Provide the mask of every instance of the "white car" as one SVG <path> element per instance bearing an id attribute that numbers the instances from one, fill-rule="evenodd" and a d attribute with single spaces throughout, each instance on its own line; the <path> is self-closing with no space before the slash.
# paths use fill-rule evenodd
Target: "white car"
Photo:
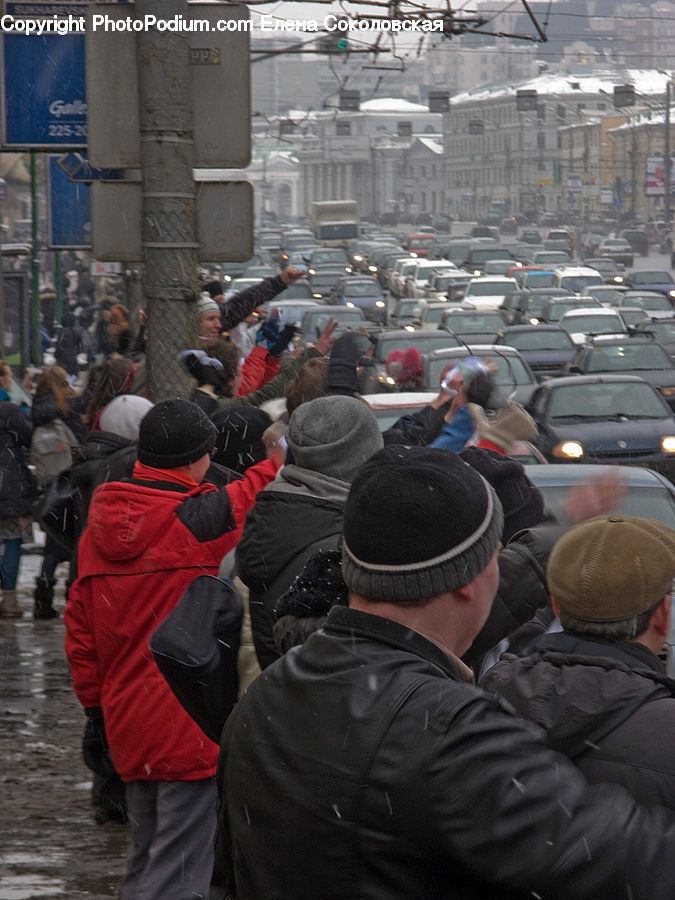
<path id="1" fill-rule="evenodd" d="M 575 344 L 583 344 L 589 335 L 606 334 L 627 334 L 627 328 L 624 320 L 617 310 L 603 307 L 593 307 L 595 308 L 570 310 L 562 315 L 558 324 L 568 333 Z"/>
<path id="2" fill-rule="evenodd" d="M 484 308 L 495 309 L 499 308 L 506 295 L 519 289 L 515 279 L 505 276 L 493 275 L 476 277 L 469 282 L 465 294 L 465 300 L 470 303 L 476 308 L 480 309 Z"/>

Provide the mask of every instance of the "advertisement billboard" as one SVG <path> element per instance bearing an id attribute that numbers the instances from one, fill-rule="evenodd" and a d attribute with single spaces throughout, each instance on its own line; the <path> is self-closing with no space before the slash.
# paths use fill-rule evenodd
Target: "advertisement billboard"
<path id="1" fill-rule="evenodd" d="M 646 196 L 664 196 L 664 182 L 665 174 L 664 157 L 647 157 L 646 185 Z M 675 184 L 675 158 L 671 157 L 671 195 L 675 194 L 674 186 Z"/>

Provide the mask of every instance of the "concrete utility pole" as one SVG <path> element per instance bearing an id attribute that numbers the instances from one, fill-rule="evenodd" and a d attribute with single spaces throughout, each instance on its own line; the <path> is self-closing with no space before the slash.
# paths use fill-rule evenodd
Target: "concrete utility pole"
<path id="1" fill-rule="evenodd" d="M 187 396 L 191 379 L 176 359 L 182 349 L 196 346 L 196 322 L 193 302 L 197 288 L 197 247 L 193 166 L 194 156 L 189 34 L 150 30 L 137 34 L 140 116 L 142 184 L 143 194 L 142 233 L 144 256 L 143 294 L 148 318 L 147 366 L 150 393 L 154 402 L 174 396 Z M 136 0 L 136 18 L 154 14 L 158 19 L 168 19 L 185 13 L 185 0 Z"/>

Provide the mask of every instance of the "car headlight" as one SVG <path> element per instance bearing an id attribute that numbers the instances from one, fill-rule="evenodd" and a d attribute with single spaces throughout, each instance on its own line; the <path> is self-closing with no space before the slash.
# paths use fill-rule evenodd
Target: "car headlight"
<path id="1" fill-rule="evenodd" d="M 410 325 L 406 325 L 405 324 L 404 329 L 409 332 L 413 332 L 417 329 L 413 328 L 415 327 Z"/>
<path id="2" fill-rule="evenodd" d="M 670 290 L 669 292 L 668 290 L 667 296 L 671 299 L 675 299 L 675 290 Z"/>
<path id="3" fill-rule="evenodd" d="M 409 255 L 410 255 L 410 257 L 415 259 L 418 258 L 418 254 L 416 252 L 412 252 L 412 250 Z"/>
<path id="4" fill-rule="evenodd" d="M 618 275 L 613 277 L 613 281 L 618 284 L 622 284 L 624 282 L 624 278 Z"/>
<path id="5" fill-rule="evenodd" d="M 582 445 L 580 442 L 573 440 L 567 440 L 569 441 L 564 441 L 553 448 L 552 453 L 556 458 L 567 459 L 580 459 L 584 454 L 584 450 Z"/>
<path id="6" fill-rule="evenodd" d="M 664 436 L 661 440 L 661 448 L 664 453 L 675 453 L 675 436 Z"/>
<path id="7" fill-rule="evenodd" d="M 223 276 L 223 281 L 227 282 L 228 283 L 232 281 L 232 279 L 230 275 L 227 275 Z"/>
<path id="8" fill-rule="evenodd" d="M 350 308 L 355 308 L 355 304 L 354 303 L 350 301 L 346 301 L 345 305 Z"/>
<path id="9" fill-rule="evenodd" d="M 322 294 L 317 292 L 314 292 L 312 295 L 313 298 L 317 298 L 318 299 L 322 298 Z"/>
<path id="10" fill-rule="evenodd" d="M 475 269 L 473 272 L 474 276 L 480 276 L 481 274 L 481 270 Z"/>
<path id="11" fill-rule="evenodd" d="M 541 322 L 540 321 L 539 319 L 535 317 L 531 317 L 529 320 L 529 324 L 533 325 L 537 325 Z"/>
<path id="12" fill-rule="evenodd" d="M 354 262 L 362 262 L 364 258 L 363 257 L 363 256 L 356 254 L 353 258 Z"/>
<path id="13" fill-rule="evenodd" d="M 346 273 L 351 274 L 352 272 L 353 271 L 351 266 L 345 266 L 345 272 L 348 272 Z"/>
<path id="14" fill-rule="evenodd" d="M 377 300 L 375 304 L 376 307 L 382 309 L 386 307 L 385 301 L 381 300 Z"/>
<path id="15" fill-rule="evenodd" d="M 367 267 L 369 272 L 377 272 L 377 266 L 373 265 L 370 265 Z"/>
<path id="16" fill-rule="evenodd" d="M 308 273 L 311 275 L 315 274 L 316 272 L 317 271 L 311 268 L 309 270 L 308 268 Z"/>

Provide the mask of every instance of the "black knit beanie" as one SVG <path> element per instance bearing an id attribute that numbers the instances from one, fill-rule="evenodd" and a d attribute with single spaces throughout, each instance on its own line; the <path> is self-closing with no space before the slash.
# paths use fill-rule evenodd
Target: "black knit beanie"
<path id="1" fill-rule="evenodd" d="M 393 445 L 375 454 L 361 467 L 352 484 L 345 509 L 343 549 L 343 577 L 351 592 L 370 600 L 409 603 L 427 599 L 469 584 L 486 567 L 500 540 L 503 523 L 502 506 L 485 479 L 453 453 L 447 450 Z"/>
<path id="2" fill-rule="evenodd" d="M 273 424 L 270 416 L 259 408 L 246 404 L 218 410 L 211 416 L 217 431 L 215 443 L 214 461 L 242 474 L 251 466 L 265 459 L 267 454 L 262 438 L 264 431 Z"/>
<path id="3" fill-rule="evenodd" d="M 494 489 L 502 505 L 504 514 L 504 522 L 501 540 L 505 545 L 510 538 L 520 530 L 540 524 L 544 519 L 544 499 L 542 494 L 527 476 L 525 468 L 520 462 L 491 449 L 471 446 L 460 451 L 460 457 L 482 475 Z"/>
<path id="4" fill-rule="evenodd" d="M 157 403 L 143 418 L 140 425 L 138 443 L 138 460 L 143 464 L 158 468 L 178 468 L 196 461 L 213 448 L 216 436 L 216 428 L 206 414 L 196 404 L 184 399 L 174 398 Z"/>

